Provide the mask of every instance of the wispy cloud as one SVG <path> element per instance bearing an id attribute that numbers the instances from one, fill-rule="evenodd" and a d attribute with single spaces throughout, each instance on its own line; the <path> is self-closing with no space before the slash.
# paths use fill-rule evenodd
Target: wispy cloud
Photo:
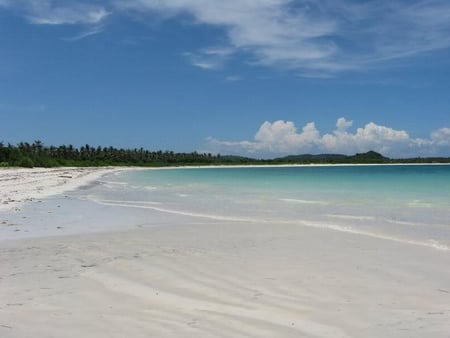
<path id="1" fill-rule="evenodd" d="M 226 81 L 224 82 L 235 82 L 242 81 L 243 79 L 243 77 L 239 75 L 228 75 L 230 76 L 226 76 L 224 80 Z"/>
<path id="2" fill-rule="evenodd" d="M 103 32 L 104 31 L 104 27 L 103 26 L 99 26 L 97 27 L 95 26 L 78 34 L 74 36 L 66 38 L 63 38 L 64 41 L 75 42 L 73 41 L 78 41 Z"/>
<path id="3" fill-rule="evenodd" d="M 351 154 L 373 150 L 381 153 L 387 156 L 398 157 L 450 155 L 450 128 L 443 128 L 432 132 L 429 139 L 412 138 L 405 130 L 397 130 L 371 122 L 351 132 L 347 130 L 353 125 L 353 121 L 349 121 L 342 117 L 337 120 L 335 131 L 321 135 L 314 122 L 309 122 L 299 132 L 293 122 L 280 120 L 271 123 L 267 121 L 262 124 L 252 140 L 236 141 L 225 141 L 210 137 L 207 140 L 209 151 L 219 153 L 226 153 L 270 157 L 289 154 L 316 153 L 336 153 Z"/>
<path id="4" fill-rule="evenodd" d="M 187 52 L 183 53 L 190 63 L 195 66 L 204 69 L 210 69 L 212 70 L 221 69 L 226 61 L 227 61 L 235 51 L 231 48 L 227 47 L 216 47 L 212 48 L 208 48 L 197 52 Z"/>
<path id="5" fill-rule="evenodd" d="M 53 25 L 68 24 L 99 25 L 112 13 L 133 13 L 141 19 L 146 16 L 153 21 L 190 17 L 193 25 L 211 26 L 221 33 L 213 44 L 217 47 L 205 46 L 201 50 L 187 51 L 184 55 L 191 64 L 202 69 L 220 69 L 233 57 L 245 58 L 244 63 L 291 70 L 300 76 L 325 78 L 348 70 L 364 70 L 385 65 L 394 66 L 396 61 L 433 51 L 450 48 L 450 2 L 446 0 L 386 0 L 370 1 L 348 0 L 186 0 L 95 0 L 0 0 L 0 6 L 17 10 L 27 17 L 31 23 Z"/>
<path id="6" fill-rule="evenodd" d="M 11 9 L 23 14 L 31 24 L 59 25 L 64 24 L 97 24 L 104 20 L 110 13 L 106 9 L 104 6 L 92 4 L 88 2 L 78 1 L 70 1 L 64 0 L 60 1 L 46 0 L 18 0 L 14 1 L 0 0 L 0 5 Z"/>
<path id="7" fill-rule="evenodd" d="M 301 70 L 300 74 L 311 77 L 326 77 L 330 74 L 348 70 L 364 69 L 394 60 L 412 56 L 450 46 L 450 2 L 443 0 L 385 0 L 364 2 L 353 0 L 295 0 L 230 0 L 226 1 L 212 0 L 130 0 L 125 3 L 116 1 L 117 8 L 137 11 L 141 13 L 148 12 L 168 17 L 173 17 L 179 14 L 190 14 L 194 24 L 204 24 L 222 28 L 227 40 L 227 46 L 237 50 L 248 55 L 251 62 L 267 66 Z M 213 69 L 212 62 L 193 62 L 193 64 L 206 69 Z M 202 56 L 193 53 L 195 59 Z"/>
<path id="8" fill-rule="evenodd" d="M 39 0 L 37 1 L 31 1 L 28 10 L 28 17 L 31 22 L 37 24 L 59 25 L 60 24 L 97 24 L 109 15 L 104 7 L 82 3 L 76 3 L 64 6 L 55 6 L 51 1 Z"/>

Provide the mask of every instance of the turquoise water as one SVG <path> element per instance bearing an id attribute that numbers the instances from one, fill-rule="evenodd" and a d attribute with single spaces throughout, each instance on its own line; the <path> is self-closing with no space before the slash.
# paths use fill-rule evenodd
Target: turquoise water
<path id="1" fill-rule="evenodd" d="M 218 221 L 249 222 L 288 224 L 295 224 L 345 232 L 443 249 L 450 248 L 450 166 L 443 165 L 391 166 L 327 166 L 281 167 L 209 168 L 144 170 L 140 171 L 127 171 L 105 181 L 103 185 L 90 192 L 90 197 L 97 202 L 131 208 L 138 208 Z"/>

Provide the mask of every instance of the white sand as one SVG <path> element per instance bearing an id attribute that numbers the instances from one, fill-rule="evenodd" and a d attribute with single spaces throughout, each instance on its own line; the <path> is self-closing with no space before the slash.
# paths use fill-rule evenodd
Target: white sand
<path id="1" fill-rule="evenodd" d="M 125 217 L 135 228 L 122 231 L 0 241 L 0 337 L 134 337 L 373 337 L 394 338 L 419 337 L 450 338 L 450 253 L 445 251 L 348 233 L 290 225 L 212 220 L 206 221 L 201 218 L 167 214 L 157 211 L 145 211 L 146 224 L 134 223 L 129 208 L 95 205 L 82 218 L 83 210 L 61 208 L 64 216 L 56 219 L 65 226 L 102 223 Z M 54 204 L 45 202 L 39 204 L 38 214 Z"/>
<path id="2" fill-rule="evenodd" d="M 0 168 L 0 211 L 5 210 L 10 210 L 17 207 L 20 203 L 46 197 L 74 189 L 98 178 L 104 174 L 119 169 L 113 168 L 95 168 L 33 168 L 29 169 L 25 168 Z"/>

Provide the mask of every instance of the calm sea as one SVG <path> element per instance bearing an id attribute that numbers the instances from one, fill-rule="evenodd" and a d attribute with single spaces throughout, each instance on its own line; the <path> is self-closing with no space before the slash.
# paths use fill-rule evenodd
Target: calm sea
<path id="1" fill-rule="evenodd" d="M 450 165 L 407 165 L 367 166 L 352 166 L 259 167 L 202 168 L 126 171 L 105 180 L 101 186 L 89 192 L 92 199 L 100 203 L 125 207 L 145 209 L 206 219 L 239 222 L 272 223 L 324 228 L 333 231 L 342 231 L 387 240 L 403 242 L 445 250 L 450 249 Z"/>

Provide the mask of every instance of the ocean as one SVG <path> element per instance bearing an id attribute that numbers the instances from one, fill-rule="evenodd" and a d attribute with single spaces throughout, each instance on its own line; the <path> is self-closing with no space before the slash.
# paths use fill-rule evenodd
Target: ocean
<path id="1" fill-rule="evenodd" d="M 259 224 L 274 223 L 281 227 L 285 224 L 321 228 L 327 230 L 345 232 L 442 250 L 450 250 L 450 165 L 352 165 L 348 166 L 287 166 L 263 167 L 176 168 L 125 171 L 103 178 L 101 182 L 83 191 L 90 200 L 104 205 L 126 207 L 130 211 L 139 209 L 206 220 L 234 222 L 250 222 Z"/>

